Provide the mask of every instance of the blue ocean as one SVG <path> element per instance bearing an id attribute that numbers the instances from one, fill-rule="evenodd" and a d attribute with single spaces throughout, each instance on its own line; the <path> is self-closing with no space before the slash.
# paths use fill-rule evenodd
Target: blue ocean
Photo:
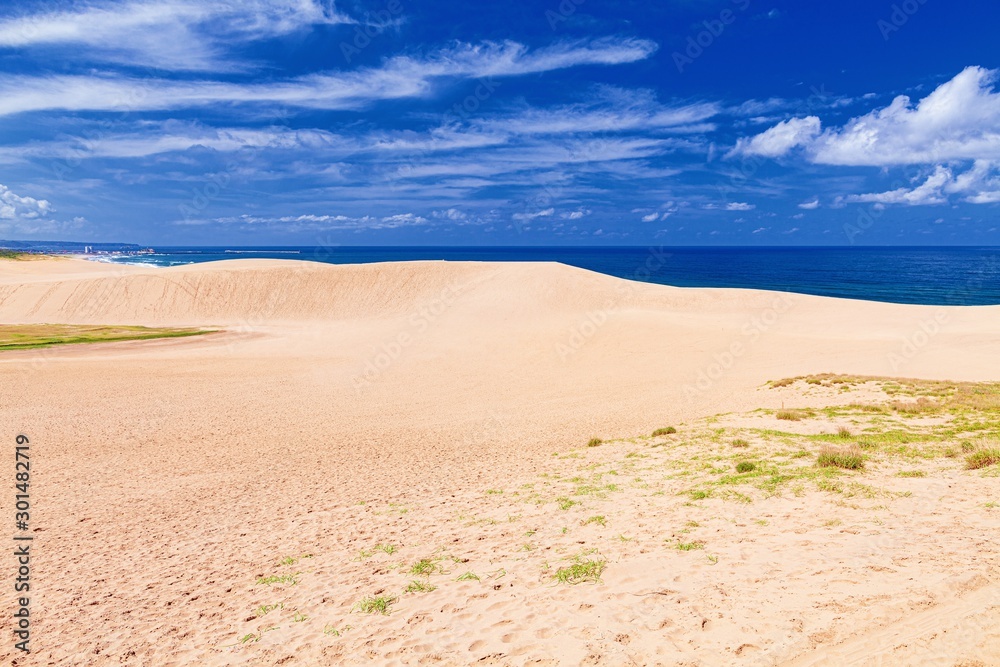
<path id="1" fill-rule="evenodd" d="M 265 248 L 233 247 L 158 247 L 150 254 L 113 257 L 110 261 L 164 266 L 252 257 L 314 261 L 341 264 L 418 260 L 558 262 L 626 279 L 684 287 L 716 287 L 778 290 L 817 295 L 900 303 L 934 305 L 1000 305 L 1000 247 L 853 247 L 849 248 L 751 247 L 368 247 L 326 246 Z"/>

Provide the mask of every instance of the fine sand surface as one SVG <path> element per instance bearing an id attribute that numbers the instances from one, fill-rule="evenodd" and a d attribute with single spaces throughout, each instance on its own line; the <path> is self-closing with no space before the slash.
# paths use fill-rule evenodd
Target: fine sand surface
<path id="1" fill-rule="evenodd" d="M 1000 307 L 905 306 L 746 290 L 682 289 L 631 282 L 556 264 L 420 262 L 348 266 L 272 260 L 240 260 L 163 269 L 55 260 L 0 263 L 0 322 L 212 327 L 220 332 L 192 338 L 57 347 L 0 353 L 0 419 L 13 477 L 13 437 L 30 435 L 32 458 L 32 655 L 16 656 L 4 612 L 3 664 L 34 665 L 657 665 L 1000 665 L 1000 511 L 983 505 L 1000 499 L 998 478 L 962 470 L 955 461 L 935 462 L 926 478 L 896 478 L 890 468 L 863 473 L 880 494 L 855 501 L 812 489 L 741 502 L 685 497 L 686 482 L 629 466 L 675 466 L 678 455 L 695 457 L 717 414 L 842 403 L 844 394 L 796 385 L 769 389 L 766 381 L 823 372 L 963 381 L 1000 381 Z M 592 476 L 604 468 L 625 476 L 619 492 L 561 496 L 550 481 Z M 556 569 L 595 553 L 608 562 L 599 583 L 553 584 Z M 385 616 L 351 610 L 366 595 L 398 597 Z M 627 441 L 673 424 L 687 440 Z M 853 388 L 852 401 L 886 398 L 874 384 Z M 13 492 L 6 481 L 0 508 L 13 521 Z M 719 421 L 762 419 L 778 428 L 770 412 Z M 430 574 L 407 573 L 421 558 L 429 561 Z M 403 593 L 413 579 L 437 590 Z M 590 437 L 626 441 L 585 448 Z M 705 546 L 683 551 L 688 532 Z M 294 576 L 267 586 L 258 577 Z"/>

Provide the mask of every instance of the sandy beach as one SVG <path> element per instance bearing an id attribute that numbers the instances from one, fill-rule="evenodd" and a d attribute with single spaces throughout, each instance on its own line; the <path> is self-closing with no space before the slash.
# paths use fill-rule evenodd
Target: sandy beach
<path id="1" fill-rule="evenodd" d="M 217 332 L 189 338 L 62 346 L 0 353 L 1 414 L 10 461 L 17 432 L 31 437 L 33 518 L 32 655 L 16 656 L 9 641 L 0 645 L 4 663 L 22 665 L 959 665 L 1000 665 L 1000 466 L 965 470 L 962 443 L 996 447 L 998 425 L 985 419 L 860 409 L 901 400 L 889 378 L 972 383 L 1000 381 L 1000 307 L 909 306 L 749 290 L 675 288 L 627 281 L 557 264 L 416 262 L 341 266 L 254 258 L 162 269 L 64 259 L 0 263 L 0 322 L 209 327 Z M 855 439 L 870 429 L 913 431 L 937 448 L 926 456 L 873 448 L 863 470 L 815 478 L 814 456 L 841 427 Z M 747 457 L 796 472 L 773 488 L 706 486 Z M 600 563 L 598 581 L 561 582 L 559 571 L 588 563 Z M 824 373 L 855 376 L 850 382 L 769 382 Z M 363 612 L 365 599 L 387 602 L 387 614 Z M 904 400 L 917 401 L 924 385 L 903 385 Z M 777 419 L 777 410 L 810 410 L 794 420 Z M 0 508 L 12 517 L 13 491 L 7 491 Z"/>

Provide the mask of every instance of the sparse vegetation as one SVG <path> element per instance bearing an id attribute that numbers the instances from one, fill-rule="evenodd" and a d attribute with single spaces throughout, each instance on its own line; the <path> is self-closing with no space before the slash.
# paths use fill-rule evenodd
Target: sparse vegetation
<path id="1" fill-rule="evenodd" d="M 428 576 L 443 572 L 443 570 L 438 561 L 434 559 L 424 558 L 414 563 L 409 570 L 410 574 L 421 576 Z"/>
<path id="2" fill-rule="evenodd" d="M 578 557 L 575 562 L 571 565 L 559 568 L 556 572 L 554 576 L 557 582 L 574 585 L 586 582 L 598 583 L 607 564 L 605 560 L 587 559 Z"/>
<path id="3" fill-rule="evenodd" d="M 682 551 L 686 551 L 699 550 L 704 548 L 705 544 L 706 543 L 699 541 L 686 542 L 688 543 L 679 542 L 675 545 L 678 550 Z"/>
<path id="4" fill-rule="evenodd" d="M 582 525 L 597 524 L 603 527 L 606 526 L 606 518 L 602 514 L 597 516 L 592 516 L 581 522 Z"/>
<path id="5" fill-rule="evenodd" d="M 799 421 L 803 419 L 804 415 L 802 412 L 795 410 L 781 410 L 776 413 L 776 418 L 780 420 L 795 421 Z"/>
<path id="6" fill-rule="evenodd" d="M 595 447 L 599 446 L 604 443 L 603 442 L 600 438 L 592 438 L 587 442 L 587 447 Z"/>
<path id="7" fill-rule="evenodd" d="M 739 473 L 748 473 L 753 471 L 756 469 L 756 465 L 752 462 L 746 461 L 741 461 L 736 466 L 736 471 Z"/>
<path id="8" fill-rule="evenodd" d="M 919 470 L 908 470 L 906 471 L 901 471 L 897 473 L 897 477 L 910 478 L 919 478 L 926 477 L 926 472 Z"/>
<path id="9" fill-rule="evenodd" d="M 285 574 L 265 576 L 259 576 L 255 582 L 259 585 L 267 585 L 284 584 L 292 586 L 296 585 L 299 582 L 297 578 L 299 573 L 285 573 Z"/>
<path id="10" fill-rule="evenodd" d="M 844 439 L 848 439 L 852 437 L 850 430 L 842 426 L 838 428 L 837 435 L 840 438 Z"/>
<path id="11" fill-rule="evenodd" d="M 739 438 L 731 440 L 731 445 L 736 448 L 747 448 L 751 445 L 747 440 Z"/>
<path id="12" fill-rule="evenodd" d="M 677 433 L 677 429 L 671 425 L 670 427 L 660 428 L 655 430 L 652 434 L 653 438 L 654 437 L 673 434 Z"/>
<path id="13" fill-rule="evenodd" d="M 480 577 L 472 572 L 468 571 L 461 575 L 455 580 L 459 581 L 480 581 Z"/>
<path id="14" fill-rule="evenodd" d="M 257 608 L 256 613 L 257 617 L 262 617 L 271 612 L 272 611 L 282 609 L 284 608 L 284 603 L 275 603 L 277 604 L 266 605 L 262 605 Z"/>
<path id="15" fill-rule="evenodd" d="M 405 589 L 405 593 L 428 592 L 435 591 L 437 587 L 431 584 L 418 580 L 414 580 L 409 583 Z"/>
<path id="16" fill-rule="evenodd" d="M 389 615 L 391 605 L 397 601 L 398 598 L 384 595 L 370 596 L 364 598 L 355 605 L 355 608 L 362 613 L 377 613 L 385 615 Z"/>

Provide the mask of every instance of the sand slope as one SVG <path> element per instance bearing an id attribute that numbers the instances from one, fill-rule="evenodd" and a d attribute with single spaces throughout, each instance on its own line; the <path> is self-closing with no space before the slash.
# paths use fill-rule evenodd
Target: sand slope
<path id="1" fill-rule="evenodd" d="M 68 262 L 0 262 L 0 321 L 205 326 L 225 328 L 214 336 L 8 353 L 0 356 L 3 424 L 31 435 L 39 455 L 34 491 L 40 515 L 37 624 L 42 664 L 271 664 L 286 656 L 280 650 L 262 655 L 213 648 L 231 642 L 258 600 L 252 581 L 280 556 L 309 551 L 329 558 L 378 536 L 355 535 L 357 502 L 419 502 L 426 505 L 417 525 L 440 527 L 453 508 L 431 499 L 480 493 L 501 479 L 511 483 L 537 475 L 552 453 L 578 446 L 591 437 L 628 436 L 715 413 L 748 410 L 801 400 L 793 390 L 761 390 L 766 380 L 820 371 L 981 381 L 996 379 L 1000 355 L 1000 307 L 942 308 L 891 305 L 745 290 L 690 290 L 634 283 L 555 264 L 413 263 L 343 266 L 264 260 L 246 260 L 161 269 Z M 321 633 L 295 644 L 294 664 L 334 664 Z M 429 660 L 442 644 L 430 638 L 391 659 L 400 665 Z M 352 646 L 377 663 L 391 660 L 363 642 Z M 308 518 L 319 511 L 337 516 L 323 530 Z M 440 655 L 445 664 L 465 664 L 468 654 Z M 324 565 L 333 579 L 347 573 L 330 560 Z M 586 645 L 564 637 L 570 656 Z M 494 664 L 524 664 L 509 652 Z M 601 664 L 629 664 L 604 653 Z M 534 625 L 550 622 L 539 612 Z"/>

